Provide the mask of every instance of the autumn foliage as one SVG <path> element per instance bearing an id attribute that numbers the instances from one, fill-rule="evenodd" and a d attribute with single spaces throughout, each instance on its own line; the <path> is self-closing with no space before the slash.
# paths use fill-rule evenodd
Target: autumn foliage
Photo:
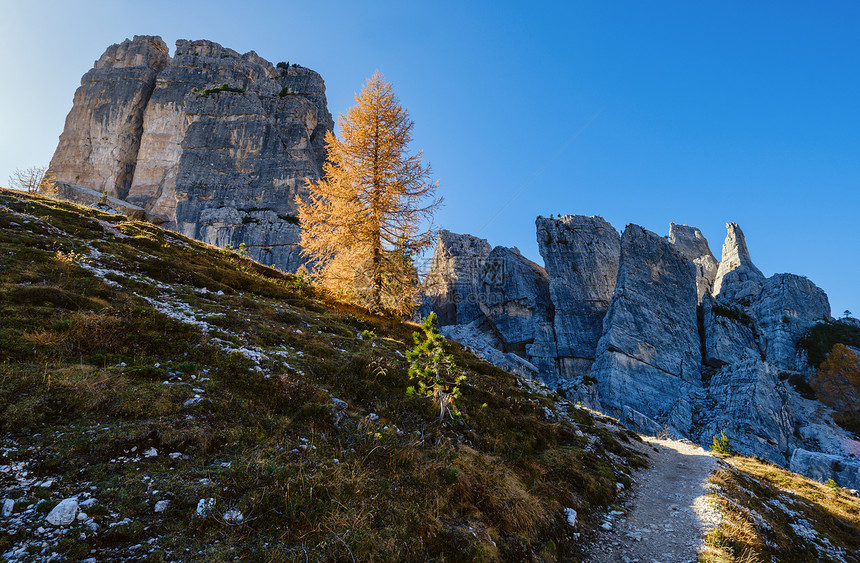
<path id="1" fill-rule="evenodd" d="M 819 399 L 824 403 L 834 409 L 836 422 L 855 433 L 860 433 L 860 352 L 842 344 L 836 344 L 827 358 L 821 365 L 818 374 L 812 379 L 812 385 Z"/>
<path id="2" fill-rule="evenodd" d="M 434 232 L 425 226 L 442 200 L 435 196 L 436 185 L 430 181 L 430 166 L 422 163 L 422 153 L 409 154 L 408 145 L 412 139 L 413 122 L 382 75 L 376 72 L 356 97 L 356 104 L 340 117 L 340 139 L 330 132 L 326 134 L 327 161 L 324 165 L 324 178 L 308 184 L 308 197 L 297 199 L 302 228 L 301 243 L 305 255 L 312 260 L 311 272 L 317 284 L 374 310 L 405 313 L 414 308 L 417 292 L 417 273 L 412 262 L 412 253 L 426 249 L 433 243 Z"/>

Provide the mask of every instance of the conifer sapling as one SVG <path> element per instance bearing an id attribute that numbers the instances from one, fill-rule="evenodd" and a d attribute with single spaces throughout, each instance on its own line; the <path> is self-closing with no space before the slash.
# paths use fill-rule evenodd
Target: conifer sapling
<path id="1" fill-rule="evenodd" d="M 436 314 L 432 313 L 422 321 L 422 334 L 412 333 L 416 346 L 405 354 L 410 363 L 409 378 L 417 381 L 417 385 L 407 387 L 407 396 L 417 396 L 431 397 L 439 406 L 439 422 L 443 420 L 447 414 L 454 418 L 460 415 L 454 402 L 462 395 L 459 386 L 467 377 L 458 371 L 452 355 L 448 353 L 448 343 L 439 331 Z"/>

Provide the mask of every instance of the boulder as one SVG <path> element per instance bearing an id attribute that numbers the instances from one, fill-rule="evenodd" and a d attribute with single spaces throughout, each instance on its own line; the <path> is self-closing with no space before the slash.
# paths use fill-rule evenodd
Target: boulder
<path id="1" fill-rule="evenodd" d="M 552 323 L 553 317 L 553 308 L 549 293 L 549 279 L 544 268 L 523 257 L 517 249 L 498 246 L 492 250 L 488 256 L 481 273 L 478 303 L 481 310 L 490 321 L 500 337 L 503 345 L 503 351 L 512 352 L 525 358 L 527 355 L 526 346 L 534 343 L 539 333 L 538 325 Z"/>
<path id="2" fill-rule="evenodd" d="M 620 256 L 620 236 L 614 228 L 602 218 L 577 215 L 565 215 L 557 219 L 538 217 L 536 223 L 538 244 L 549 278 L 549 290 L 555 313 L 553 325 L 557 355 L 560 361 L 562 375 L 568 377 L 588 374 L 602 331 L 604 318 L 609 307 L 615 286 Z"/>
<path id="3" fill-rule="evenodd" d="M 798 354 L 796 347 L 798 341 L 806 330 L 817 323 L 831 319 L 829 302 L 826 293 L 805 277 L 789 274 L 777 274 L 764 281 L 761 291 L 753 306 L 753 310 L 762 347 L 766 354 L 768 361 L 784 369 L 803 371 L 805 362 Z"/>
<path id="4" fill-rule="evenodd" d="M 669 241 L 681 254 L 694 263 L 697 275 L 696 279 L 698 300 L 702 301 L 704 295 L 712 293 L 719 265 L 718 261 L 714 258 L 707 241 L 698 228 L 670 223 Z"/>
<path id="5" fill-rule="evenodd" d="M 477 303 L 477 296 L 482 269 L 492 249 L 486 240 L 466 234 L 456 234 L 446 230 L 440 230 L 428 272 L 421 286 L 421 290 L 431 311 L 436 312 L 440 325 L 463 325 L 484 317 Z"/>
<path id="6" fill-rule="evenodd" d="M 629 225 L 622 235 L 620 265 L 617 282 L 611 305 L 604 321 L 603 335 L 598 344 L 596 360 L 591 373 L 597 380 L 601 402 L 620 411 L 624 406 L 628 406 L 659 422 L 667 421 L 681 396 L 688 395 L 701 386 L 701 348 L 697 324 L 696 268 L 665 239 L 636 225 Z"/>
<path id="7" fill-rule="evenodd" d="M 79 510 L 77 499 L 73 498 L 68 498 L 59 502 L 50 512 L 46 518 L 47 522 L 55 526 L 68 526 L 74 522 Z"/>
<path id="8" fill-rule="evenodd" d="M 798 447 L 792 454 L 789 465 L 790 470 L 807 476 L 821 482 L 833 479 L 839 486 L 851 489 L 860 489 L 860 460 L 829 454 L 809 451 Z"/>
<path id="9" fill-rule="evenodd" d="M 719 265 L 714 282 L 713 295 L 718 296 L 723 300 L 733 301 L 747 304 L 759 294 L 764 277 L 760 270 L 753 264 L 748 250 L 743 232 L 737 223 L 726 223 L 727 235 L 722 250 L 722 259 Z"/>

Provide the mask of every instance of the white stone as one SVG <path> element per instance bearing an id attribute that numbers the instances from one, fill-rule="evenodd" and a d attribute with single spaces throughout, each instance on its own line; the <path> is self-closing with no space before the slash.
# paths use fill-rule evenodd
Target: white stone
<path id="1" fill-rule="evenodd" d="M 148 458 L 151 457 L 155 457 L 159 454 L 158 453 L 156 449 L 157 448 L 151 447 L 144 452 L 143 456 Z"/>
<path id="2" fill-rule="evenodd" d="M 0 513 L 4 518 L 9 516 L 13 513 L 14 509 L 15 501 L 12 499 L 4 499 L 1 512 Z"/>
<path id="3" fill-rule="evenodd" d="M 244 516 L 239 510 L 235 509 L 230 509 L 224 513 L 223 518 L 225 522 L 232 524 L 241 524 L 244 520 Z"/>
<path id="4" fill-rule="evenodd" d="M 74 521 L 79 510 L 79 506 L 77 500 L 74 498 L 68 498 L 63 500 L 50 512 L 46 518 L 47 522 L 55 526 L 68 526 Z"/>
<path id="5" fill-rule="evenodd" d="M 169 506 L 170 502 L 169 500 L 161 500 L 155 503 L 154 512 L 159 513 L 160 513 L 164 512 L 167 508 Z"/>
<path id="6" fill-rule="evenodd" d="M 564 509 L 568 525 L 575 528 L 577 521 L 577 511 L 572 508 L 567 507 Z"/>
<path id="7" fill-rule="evenodd" d="M 200 517 L 204 517 L 208 515 L 214 508 L 216 502 L 214 498 L 207 498 L 205 499 L 200 499 L 197 505 L 196 511 L 196 515 Z"/>

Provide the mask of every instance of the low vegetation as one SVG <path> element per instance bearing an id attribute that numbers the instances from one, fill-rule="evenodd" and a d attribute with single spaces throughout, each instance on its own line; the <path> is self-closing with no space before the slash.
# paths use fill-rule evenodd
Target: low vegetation
<path id="1" fill-rule="evenodd" d="M 201 91 L 200 90 L 200 94 L 207 97 L 211 94 L 215 94 L 223 92 L 244 93 L 244 89 L 236 87 L 230 86 L 231 85 L 224 83 L 217 86 L 211 87 L 206 88 Z"/>
<path id="2" fill-rule="evenodd" d="M 318 292 L 304 279 L 263 266 L 240 254 L 206 245 L 149 224 L 37 196 L 0 191 L 0 457 L 0 496 L 16 500 L 12 515 L 0 523 L 0 554 L 16 552 L 37 558 L 163 561 L 334 561 L 369 560 L 406 561 L 579 560 L 579 537 L 600 522 L 596 514 L 615 501 L 619 483 L 629 486 L 631 469 L 645 462 L 622 445 L 634 436 L 451 345 L 449 354 L 465 379 L 459 381 L 458 417 L 439 423 L 439 402 L 419 394 L 407 399 L 409 361 L 405 357 L 418 326 L 344 304 Z M 60 500 L 73 496 L 86 505 L 84 519 L 57 529 L 44 518 Z M 580 514 L 575 529 L 567 522 L 565 507 Z"/>
<path id="3" fill-rule="evenodd" d="M 797 347 L 807 352 L 808 362 L 816 368 L 826 359 L 836 344 L 860 347 L 860 327 L 845 320 L 838 320 L 831 322 L 824 322 L 816 324 L 805 333 L 798 342 Z"/>
<path id="4" fill-rule="evenodd" d="M 721 509 L 725 518 L 721 526 L 712 530 L 706 538 L 706 548 L 699 558 L 703 563 L 742 562 L 777 562 L 794 563 L 830 561 L 855 562 L 860 561 L 860 498 L 838 487 L 828 486 L 752 458 L 742 457 L 730 457 L 726 466 L 715 473 L 711 480 L 714 487 L 713 499 Z"/>

